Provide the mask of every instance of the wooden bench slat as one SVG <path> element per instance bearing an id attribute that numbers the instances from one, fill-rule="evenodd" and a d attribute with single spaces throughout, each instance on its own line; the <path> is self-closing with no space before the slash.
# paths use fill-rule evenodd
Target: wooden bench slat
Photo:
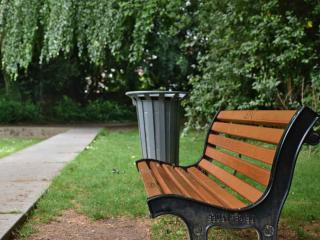
<path id="1" fill-rule="evenodd" d="M 210 134 L 209 137 L 208 142 L 213 145 L 229 150 L 236 153 L 242 154 L 249 157 L 262 162 L 272 165 L 275 154 L 275 150 L 262 147 L 247 143 L 237 140 L 221 136 L 221 135 L 214 134 Z"/>
<path id="2" fill-rule="evenodd" d="M 207 191 L 211 192 L 222 205 L 226 208 L 238 209 L 241 208 L 245 207 L 246 205 L 234 196 L 224 189 L 211 179 L 209 178 L 204 174 L 197 168 L 196 167 L 192 167 L 187 169 L 187 171 L 191 174 L 192 174 L 196 181 L 204 187 Z"/>
<path id="3" fill-rule="evenodd" d="M 212 130 L 216 132 L 228 134 L 235 136 L 247 138 L 273 144 L 278 144 L 283 134 L 284 129 L 269 128 L 253 126 L 237 124 L 233 124 L 220 122 L 215 122 L 212 127 Z"/>
<path id="4" fill-rule="evenodd" d="M 176 172 L 185 180 L 194 191 L 198 193 L 198 195 L 202 196 L 202 197 L 205 202 L 219 206 L 223 206 L 216 198 L 199 183 L 187 172 L 181 168 L 177 167 L 179 168 L 175 168 Z"/>
<path id="5" fill-rule="evenodd" d="M 150 197 L 162 194 L 162 192 L 153 175 L 151 170 L 148 166 L 146 162 L 139 162 L 138 164 L 138 168 L 141 175 L 143 179 L 144 185 L 146 191 L 148 196 Z"/>
<path id="6" fill-rule="evenodd" d="M 152 170 L 155 177 L 157 181 L 161 187 L 162 191 L 166 194 L 178 194 L 182 195 L 182 193 L 180 191 L 170 179 L 169 177 L 159 163 L 154 162 L 150 161 L 149 165 Z"/>
<path id="7" fill-rule="evenodd" d="M 229 121 L 243 123 L 261 124 L 276 125 L 281 125 L 279 126 L 287 125 L 290 121 L 296 112 L 295 110 L 284 110 L 280 111 L 274 110 L 225 110 L 227 111 L 222 111 L 218 114 L 217 119 L 221 121 Z"/>
<path id="8" fill-rule="evenodd" d="M 205 170 L 235 191 L 248 200 L 253 203 L 257 201 L 262 195 L 262 192 L 250 185 L 244 181 L 238 178 L 226 171 L 214 165 L 207 160 L 204 159 L 199 162 L 199 166 Z"/>
<path id="9" fill-rule="evenodd" d="M 205 154 L 209 157 L 223 164 L 236 170 L 246 176 L 265 186 L 267 186 L 269 182 L 270 173 L 271 172 L 267 170 L 250 163 L 244 160 L 238 158 L 219 151 L 211 147 L 207 147 L 206 152 Z"/>
<path id="10" fill-rule="evenodd" d="M 162 164 L 163 169 L 167 172 L 168 175 L 174 183 L 179 189 L 182 194 L 187 197 L 195 199 L 201 201 L 205 200 L 189 186 L 183 179 L 180 175 L 178 175 L 176 171 L 171 167 L 165 164 Z"/>

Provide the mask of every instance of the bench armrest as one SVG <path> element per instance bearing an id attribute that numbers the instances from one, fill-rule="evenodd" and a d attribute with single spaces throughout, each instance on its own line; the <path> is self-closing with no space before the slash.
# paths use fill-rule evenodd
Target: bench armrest
<path id="1" fill-rule="evenodd" d="M 314 130 L 310 131 L 305 140 L 304 143 L 314 146 L 318 145 L 320 142 L 320 131 L 317 131 L 313 129 Z M 320 119 L 320 113 L 317 113 L 318 117 L 318 121 L 317 119 L 318 123 Z M 317 130 L 319 130 L 318 128 Z"/>
<path id="2" fill-rule="evenodd" d="M 312 130 L 308 135 L 305 140 L 305 143 L 311 145 L 313 145 L 314 146 L 319 144 L 320 142 L 320 132 L 315 132 L 317 131 Z"/>

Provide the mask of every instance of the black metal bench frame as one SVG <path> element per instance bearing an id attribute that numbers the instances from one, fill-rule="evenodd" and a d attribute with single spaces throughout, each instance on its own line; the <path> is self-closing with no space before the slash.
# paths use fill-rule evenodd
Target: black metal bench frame
<path id="1" fill-rule="evenodd" d="M 282 209 L 288 195 L 294 173 L 297 158 L 301 148 L 304 143 L 315 145 L 319 143 L 320 139 L 319 134 L 312 129 L 320 117 L 320 116 L 307 107 L 302 107 L 295 115 L 287 127 L 277 148 L 275 158 L 272 166 L 269 184 L 261 198 L 255 203 L 239 210 L 222 208 L 173 194 L 165 194 L 149 198 L 147 201 L 152 218 L 162 215 L 169 214 L 180 217 L 187 224 L 189 235 L 191 240 L 206 240 L 208 229 L 212 227 L 220 227 L 234 229 L 252 228 L 256 229 L 260 240 L 277 240 L 277 235 L 278 223 Z"/>

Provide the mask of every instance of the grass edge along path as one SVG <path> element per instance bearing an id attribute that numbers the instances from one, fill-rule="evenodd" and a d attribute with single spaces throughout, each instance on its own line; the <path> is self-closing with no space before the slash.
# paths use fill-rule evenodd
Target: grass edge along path
<path id="1" fill-rule="evenodd" d="M 74 209 L 76 212 L 87 215 L 93 219 L 99 219 L 119 216 L 136 217 L 145 216 L 147 212 L 143 187 L 134 164 L 140 153 L 139 139 L 136 130 L 114 131 L 110 131 L 103 130 L 92 143 L 61 171 L 60 175 L 54 179 L 46 194 L 39 201 L 36 207 L 29 216 L 29 220 L 24 225 L 19 233 L 22 238 L 26 238 L 35 231 L 34 226 L 43 223 L 48 223 L 67 209 Z"/>
<path id="2" fill-rule="evenodd" d="M 132 218 L 148 216 L 145 193 L 142 182 L 135 166 L 135 160 L 140 159 L 140 144 L 137 130 L 108 131 L 103 130 L 93 142 L 73 161 L 69 164 L 53 182 L 47 193 L 38 203 L 36 208 L 30 216 L 30 220 L 24 225 L 20 232 L 21 237 L 25 238 L 34 232 L 34 226 L 43 223 L 48 223 L 67 209 L 72 209 L 93 219 L 100 219 L 123 216 Z M 319 201 L 320 187 L 319 180 L 315 178 L 320 170 L 319 152 L 311 153 L 305 148 L 300 155 L 297 165 L 292 187 L 282 215 L 282 221 L 295 231 L 301 239 L 312 239 L 309 234 L 301 226 L 320 219 L 320 205 Z M 152 236 L 153 240 L 162 239 L 185 239 L 187 229 L 180 222 L 171 217 L 166 216 L 155 221 L 152 228 Z M 193 163 L 202 153 L 204 134 L 192 133 L 181 139 L 180 156 L 182 165 Z M 237 239 L 234 235 L 222 231 L 220 236 L 233 236 L 229 238 L 210 237 L 209 239 Z"/>
<path id="3" fill-rule="evenodd" d="M 31 138 L 33 139 L 17 138 L 1 138 L 0 141 L 0 162 L 2 158 L 11 154 L 18 151 L 35 144 L 40 142 L 42 140 Z"/>

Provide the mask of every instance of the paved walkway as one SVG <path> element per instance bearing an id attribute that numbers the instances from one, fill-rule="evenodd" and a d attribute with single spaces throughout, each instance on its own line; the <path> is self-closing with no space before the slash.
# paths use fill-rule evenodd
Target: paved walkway
<path id="1" fill-rule="evenodd" d="M 100 129 L 98 128 L 75 128 L 59 134 L 30 147 L 18 152 L 4 158 L 0 159 L 0 239 L 4 239 L 9 236 L 10 232 L 32 207 L 35 203 L 47 189 L 51 181 L 67 163 L 75 158 L 96 136 Z"/>

